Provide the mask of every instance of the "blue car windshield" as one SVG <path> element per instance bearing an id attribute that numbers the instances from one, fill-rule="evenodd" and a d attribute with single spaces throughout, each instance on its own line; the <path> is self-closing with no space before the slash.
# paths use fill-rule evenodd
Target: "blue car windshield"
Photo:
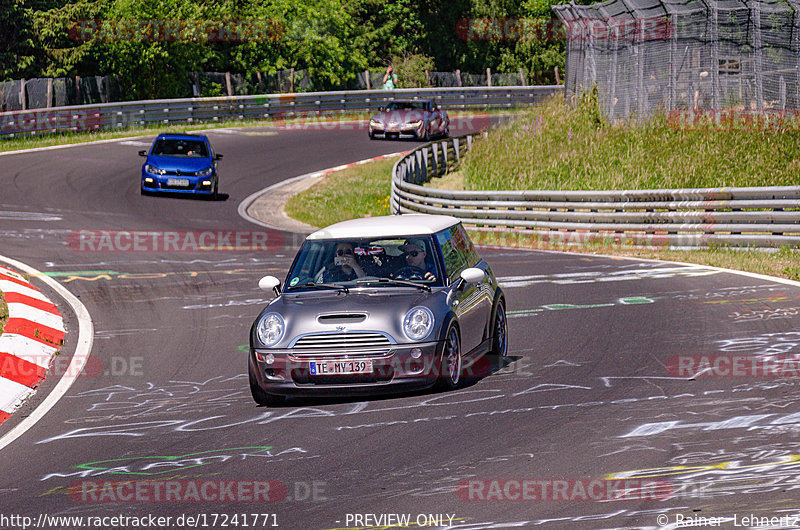
<path id="1" fill-rule="evenodd" d="M 190 157 L 197 158 L 206 158 L 210 156 L 208 148 L 205 142 L 201 140 L 171 139 L 158 139 L 155 143 L 151 154 L 159 156 Z"/>
<path id="2" fill-rule="evenodd" d="M 397 287 L 388 280 L 403 280 L 430 286 L 443 286 L 433 239 L 429 234 L 424 236 L 376 238 L 370 239 L 339 239 L 306 241 L 286 279 L 286 289 L 314 288 L 307 284 L 333 284 L 348 287 L 360 286 L 375 287 Z"/>

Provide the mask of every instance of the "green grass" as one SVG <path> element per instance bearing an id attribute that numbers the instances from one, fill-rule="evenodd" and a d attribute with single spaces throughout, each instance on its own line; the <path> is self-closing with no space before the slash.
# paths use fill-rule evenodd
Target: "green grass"
<path id="1" fill-rule="evenodd" d="M 8 308 L 4 295 L 2 291 L 0 291 L 0 335 L 2 334 L 4 327 L 8 320 L 9 316 Z"/>
<path id="2" fill-rule="evenodd" d="M 562 97 L 557 97 L 523 112 L 515 122 L 505 124 L 486 139 L 476 142 L 461 166 L 464 188 L 476 190 L 605 190 L 748 186 L 800 185 L 800 122 L 795 119 L 782 122 L 763 123 L 727 122 L 720 127 L 707 123 L 692 127 L 662 117 L 645 123 L 607 124 L 602 122 L 591 102 L 573 107 L 567 105 Z"/>
<path id="3" fill-rule="evenodd" d="M 396 159 L 390 159 L 357 166 L 334 173 L 314 187 L 292 198 L 284 209 L 290 216 L 317 227 L 323 227 L 336 222 L 348 219 L 389 214 L 390 170 Z M 530 236 L 519 237 L 510 233 L 495 235 L 469 230 L 475 243 L 487 245 L 502 245 L 520 248 L 535 248 L 595 254 L 623 256 L 678 261 L 753 272 L 796 280 L 800 280 L 800 253 L 785 248 L 773 253 L 721 248 L 711 248 L 706 250 L 676 251 L 657 249 L 640 249 L 605 243 L 597 243 L 584 246 L 571 246 L 552 244 L 543 244 Z M 452 184 L 448 180 L 442 184 Z"/>
<path id="4" fill-rule="evenodd" d="M 285 206 L 285 212 L 293 218 L 318 227 L 323 227 L 341 221 L 358 217 L 389 215 L 390 179 L 391 169 L 397 158 L 389 158 L 349 168 L 330 174 L 322 181 L 308 190 L 293 197 Z"/>

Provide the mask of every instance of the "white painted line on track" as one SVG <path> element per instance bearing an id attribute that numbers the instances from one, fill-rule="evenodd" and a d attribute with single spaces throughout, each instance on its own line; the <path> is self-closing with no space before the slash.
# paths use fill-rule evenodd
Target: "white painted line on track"
<path id="1" fill-rule="evenodd" d="M 74 375 L 64 375 L 50 392 L 31 414 L 14 427 L 0 439 L 0 450 L 9 445 L 37 423 L 50 411 L 66 393 L 82 371 L 88 359 L 92 349 L 94 330 L 90 314 L 83 304 L 71 293 L 57 281 L 24 263 L 4 256 L 0 256 L 0 262 L 4 262 L 12 267 L 29 275 L 38 277 L 53 290 L 71 307 L 78 321 L 78 336 L 75 352 L 65 373 Z"/>
<path id="2" fill-rule="evenodd" d="M 23 149 L 11 151 L 0 152 L 0 156 L 12 155 L 29 153 L 33 153 L 74 147 L 95 145 L 119 142 L 127 140 L 133 140 L 141 138 L 152 137 L 156 136 L 158 134 L 149 134 L 147 135 L 143 135 L 110 139 L 98 140 L 97 141 L 57 145 L 33 148 Z"/>

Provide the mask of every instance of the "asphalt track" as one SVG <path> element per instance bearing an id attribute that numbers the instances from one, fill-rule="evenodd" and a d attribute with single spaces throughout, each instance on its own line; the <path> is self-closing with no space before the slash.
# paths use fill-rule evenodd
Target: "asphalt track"
<path id="1" fill-rule="evenodd" d="M 77 528 L 77 521 L 58 524 L 44 516 L 170 515 L 173 528 L 179 515 L 201 516 L 198 528 L 280 527 L 293 529 L 384 528 L 390 514 L 407 515 L 414 526 L 469 529 L 498 528 L 659 528 L 684 518 L 719 517 L 723 528 L 761 527 L 745 517 L 786 517 L 769 528 L 798 528 L 800 455 L 800 417 L 797 377 L 680 377 L 667 368 L 675 355 L 800 356 L 800 287 L 693 266 L 560 253 L 486 249 L 482 251 L 503 283 L 508 301 L 511 363 L 457 391 L 360 400 L 293 400 L 274 410 L 255 406 L 247 388 L 245 345 L 250 324 L 266 299 L 256 284 L 264 274 L 283 275 L 293 255 L 292 236 L 280 235 L 289 247 L 271 252 L 80 252 L 66 244 L 76 230 L 258 230 L 237 215 L 237 203 L 255 191 L 296 175 L 411 147 L 393 142 L 369 142 L 364 131 L 247 130 L 209 133 L 217 150 L 224 154 L 220 191 L 228 196 L 218 202 L 139 196 L 138 172 L 147 139 L 0 157 L 0 254 L 13 257 L 55 278 L 87 306 L 94 323 L 93 369 L 77 379 L 53 410 L 0 454 L 0 528 L 21 528 L 23 515 L 42 528 Z M 271 481 L 276 503 L 120 500 L 81 496 L 81 481 L 135 481 L 149 485 L 168 480 Z M 657 500 L 634 490 L 584 501 L 575 480 L 613 478 L 662 480 Z M 505 500 L 523 494 L 510 483 L 490 480 L 571 481 L 563 498 Z M 57 382 L 51 375 L 35 398 L 0 428 L 0 437 L 32 411 Z M 77 322 L 70 308 L 50 290 L 70 330 L 62 356 L 74 352 Z"/>

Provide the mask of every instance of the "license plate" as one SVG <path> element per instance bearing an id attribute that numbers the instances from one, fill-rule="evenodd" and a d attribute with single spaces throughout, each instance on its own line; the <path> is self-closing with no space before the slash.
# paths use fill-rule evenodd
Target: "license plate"
<path id="1" fill-rule="evenodd" d="M 167 184 L 171 186 L 189 186 L 190 182 L 189 179 L 184 179 L 168 178 L 167 180 Z"/>
<path id="2" fill-rule="evenodd" d="M 372 360 L 334 360 L 336 361 L 310 362 L 310 369 L 311 375 L 351 374 L 373 373 L 373 365 Z"/>

